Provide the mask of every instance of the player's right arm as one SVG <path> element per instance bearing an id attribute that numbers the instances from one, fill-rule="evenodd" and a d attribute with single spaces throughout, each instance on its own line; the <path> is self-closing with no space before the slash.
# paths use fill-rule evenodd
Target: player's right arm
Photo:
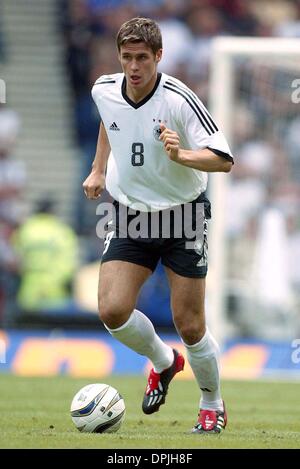
<path id="1" fill-rule="evenodd" d="M 96 153 L 92 166 L 91 172 L 84 182 L 83 187 L 86 197 L 90 199 L 95 199 L 99 198 L 101 194 L 105 187 L 105 176 L 107 163 L 111 148 L 107 135 L 106 131 L 102 122 L 101 121 L 99 132 L 97 144 Z"/>

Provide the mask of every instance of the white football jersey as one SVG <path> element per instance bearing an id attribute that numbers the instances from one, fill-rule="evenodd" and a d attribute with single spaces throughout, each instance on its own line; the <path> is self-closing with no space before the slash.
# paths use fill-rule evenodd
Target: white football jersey
<path id="1" fill-rule="evenodd" d="M 192 201 L 205 191 L 207 184 L 207 173 L 181 165 L 169 159 L 159 138 L 161 123 L 179 134 L 181 149 L 192 150 L 209 148 L 231 160 L 232 156 L 226 140 L 201 101 L 189 88 L 180 81 L 163 73 L 159 73 L 153 91 L 138 103 L 134 103 L 126 94 L 126 81 L 123 72 L 111 75 L 103 75 L 95 83 L 92 89 L 92 96 L 97 106 L 111 146 L 111 153 L 108 160 L 106 180 L 106 188 L 113 198 L 125 205 L 144 211 L 155 211 Z"/>

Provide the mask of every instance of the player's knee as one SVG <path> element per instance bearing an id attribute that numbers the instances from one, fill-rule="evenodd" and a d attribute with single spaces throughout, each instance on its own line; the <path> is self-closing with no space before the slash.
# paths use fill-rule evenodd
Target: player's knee
<path id="1" fill-rule="evenodd" d="M 199 317 L 195 318 L 189 318 L 184 315 L 179 316 L 181 317 L 174 317 L 174 322 L 177 330 L 182 339 L 186 344 L 191 345 L 199 342 L 205 333 L 205 323 Z"/>
<path id="2" fill-rule="evenodd" d="M 99 299 L 99 316 L 101 321 L 109 328 L 114 329 L 119 327 L 125 323 L 128 319 L 133 309 L 130 305 L 123 304 L 115 302 L 110 302 Z"/>
<path id="3" fill-rule="evenodd" d="M 199 329 L 199 328 L 187 326 L 182 328 L 178 331 L 183 341 L 188 345 L 192 345 L 200 341 L 203 336 L 203 335 Z"/>

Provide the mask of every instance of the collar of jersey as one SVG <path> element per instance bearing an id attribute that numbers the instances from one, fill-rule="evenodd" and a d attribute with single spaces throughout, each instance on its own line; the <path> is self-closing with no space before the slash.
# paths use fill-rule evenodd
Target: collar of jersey
<path id="1" fill-rule="evenodd" d="M 140 101 L 136 103 L 130 99 L 126 93 L 126 77 L 124 76 L 122 84 L 122 95 L 125 101 L 134 108 L 136 109 L 142 106 L 151 99 L 159 85 L 162 75 L 161 73 L 158 73 L 156 82 L 151 92 Z"/>

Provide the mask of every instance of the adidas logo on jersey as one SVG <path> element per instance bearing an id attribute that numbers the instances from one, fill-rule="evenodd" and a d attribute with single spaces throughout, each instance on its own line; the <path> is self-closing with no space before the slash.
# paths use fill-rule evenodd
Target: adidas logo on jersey
<path id="1" fill-rule="evenodd" d="M 109 128 L 111 130 L 116 131 L 120 131 L 120 130 L 116 123 L 114 121 Z"/>

